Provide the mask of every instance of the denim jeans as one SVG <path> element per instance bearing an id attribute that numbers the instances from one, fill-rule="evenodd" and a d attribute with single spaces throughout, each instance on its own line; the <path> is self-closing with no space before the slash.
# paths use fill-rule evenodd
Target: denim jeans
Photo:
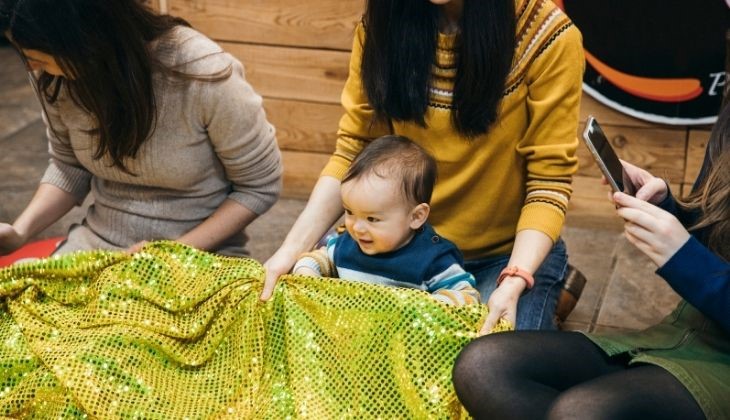
<path id="1" fill-rule="evenodd" d="M 534 275 L 535 283 L 532 289 L 523 294 L 518 301 L 516 329 L 523 330 L 556 329 L 554 321 L 554 315 L 567 267 L 567 254 L 565 245 L 562 239 L 558 240 L 537 271 Z M 465 261 L 464 269 L 475 276 L 478 289 L 481 295 L 482 302 L 486 303 L 492 293 L 496 288 L 496 279 L 507 264 L 511 255 L 501 255 L 482 259 Z"/>

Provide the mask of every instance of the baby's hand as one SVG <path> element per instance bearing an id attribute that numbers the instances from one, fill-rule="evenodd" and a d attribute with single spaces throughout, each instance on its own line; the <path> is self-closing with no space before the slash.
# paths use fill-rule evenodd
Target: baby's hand
<path id="1" fill-rule="evenodd" d="M 320 277 L 320 274 L 308 267 L 300 267 L 296 269 L 296 271 L 292 274 L 300 275 L 318 277 Z"/>

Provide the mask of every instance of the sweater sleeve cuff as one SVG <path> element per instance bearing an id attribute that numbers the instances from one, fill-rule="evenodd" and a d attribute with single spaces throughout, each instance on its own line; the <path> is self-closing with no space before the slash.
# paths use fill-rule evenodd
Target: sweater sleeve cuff
<path id="1" fill-rule="evenodd" d="M 281 191 L 281 183 L 278 182 L 266 189 L 260 189 L 256 191 L 234 191 L 229 194 L 228 198 L 242 205 L 258 215 L 261 215 L 271 208 L 277 200 Z"/>
<path id="2" fill-rule="evenodd" d="M 536 230 L 544 233 L 550 237 L 555 242 L 559 236 L 564 222 L 565 216 L 561 210 L 549 204 L 543 203 L 532 203 L 524 206 L 521 213 L 517 226 L 516 232 L 529 229 Z"/>
<path id="3" fill-rule="evenodd" d="M 676 201 L 672 194 L 668 184 L 667 185 L 667 194 L 665 198 L 661 202 L 657 204 L 658 207 L 674 215 L 678 214 L 677 213 L 677 208 Z"/>
<path id="4" fill-rule="evenodd" d="M 702 267 L 702 272 L 718 272 L 722 271 L 726 264 L 716 255 L 706 247 L 698 240 L 694 236 L 690 236 L 686 243 L 676 251 L 665 264 L 657 269 L 655 273 L 663 278 L 684 298 L 689 300 L 687 294 L 691 294 L 695 282 L 698 276 L 698 267 Z M 693 262 L 691 264 L 687 263 L 689 261 Z"/>
<path id="5" fill-rule="evenodd" d="M 90 189 L 90 183 L 92 175 L 85 169 L 65 164 L 56 160 L 52 160 L 40 182 L 53 185 L 64 191 L 68 192 L 74 196 L 78 204 L 82 203 Z"/>

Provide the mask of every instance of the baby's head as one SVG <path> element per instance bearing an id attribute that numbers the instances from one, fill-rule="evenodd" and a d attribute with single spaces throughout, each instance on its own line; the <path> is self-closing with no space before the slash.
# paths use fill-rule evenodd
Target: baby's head
<path id="1" fill-rule="evenodd" d="M 426 222 L 430 209 L 429 205 L 436 178 L 436 164 L 433 158 L 419 146 L 403 136 L 388 135 L 378 138 L 365 147 L 352 163 L 342 182 L 341 195 L 346 214 L 345 221 L 347 230 L 365 254 L 372 255 L 393 251 L 407 244 L 412 238 L 416 230 Z"/>

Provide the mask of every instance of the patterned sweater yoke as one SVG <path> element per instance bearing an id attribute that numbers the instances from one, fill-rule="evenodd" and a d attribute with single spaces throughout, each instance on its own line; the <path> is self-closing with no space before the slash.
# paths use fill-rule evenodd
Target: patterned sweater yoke
<path id="1" fill-rule="evenodd" d="M 518 0 L 516 6 L 517 13 L 516 36 L 516 46 L 513 58 L 512 67 L 506 81 L 505 96 L 516 90 L 517 86 L 524 81 L 531 63 L 547 49 L 556 40 L 559 35 L 573 25 L 569 18 L 549 0 Z M 432 69 L 431 96 L 430 106 L 435 108 L 450 109 L 454 108 L 452 103 L 454 83 L 457 70 L 457 56 L 456 51 L 459 41 L 457 35 L 451 35 L 439 34 L 435 62 Z"/>

